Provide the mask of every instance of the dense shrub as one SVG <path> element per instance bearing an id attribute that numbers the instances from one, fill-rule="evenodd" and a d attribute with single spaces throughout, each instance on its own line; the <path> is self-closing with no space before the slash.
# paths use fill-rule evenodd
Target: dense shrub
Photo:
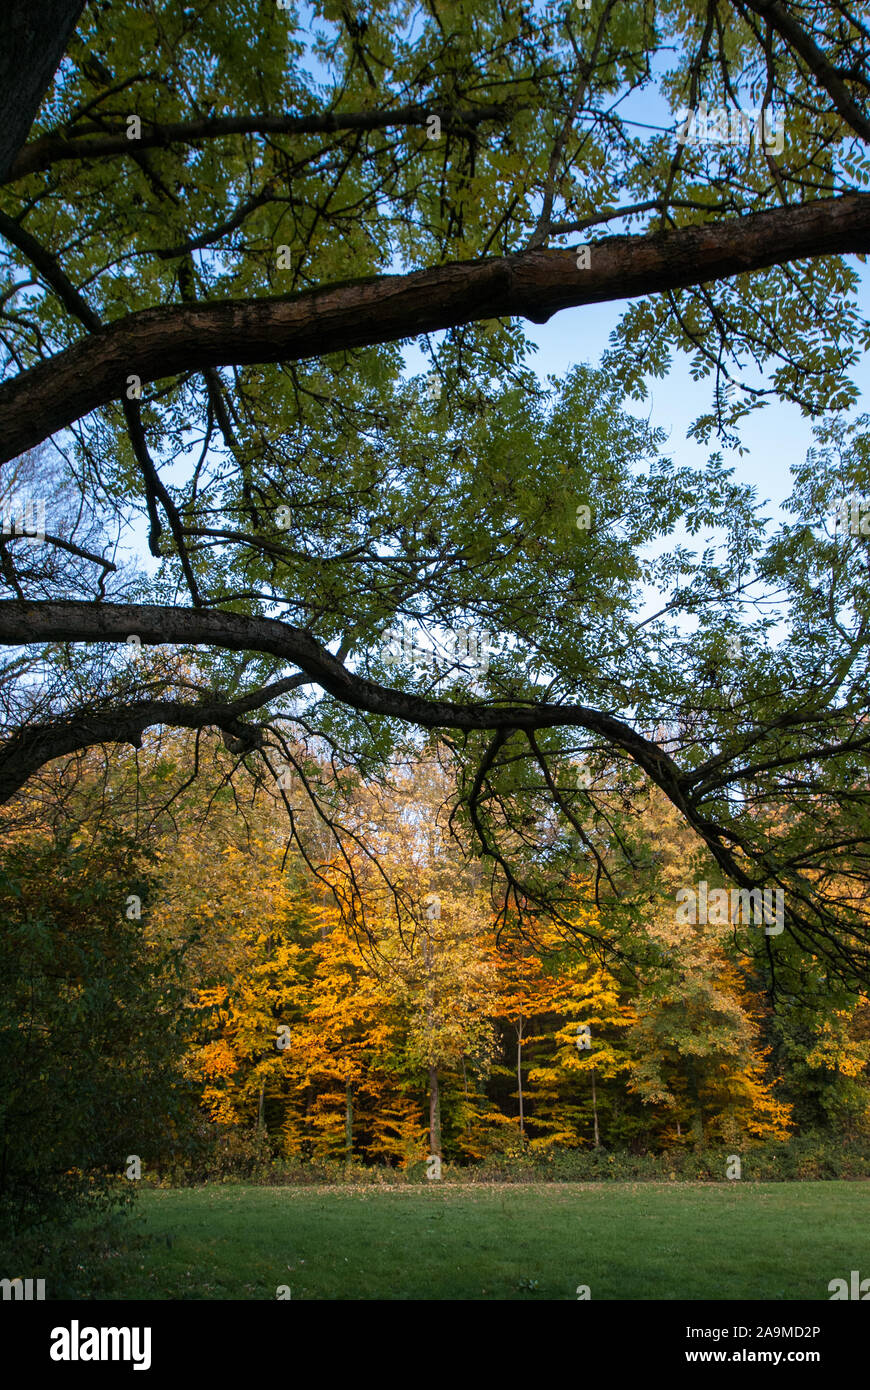
<path id="1" fill-rule="evenodd" d="M 124 1177 L 129 1155 L 138 1155 L 147 1168 L 150 1155 L 171 1150 L 195 1098 L 181 1076 L 184 1052 L 182 993 L 172 960 L 146 940 L 142 917 L 124 915 L 128 893 L 146 902 L 150 884 L 141 871 L 136 846 L 116 836 L 83 849 L 47 837 L 6 851 L 0 864 L 0 1258 L 3 1270 L 48 1239 L 58 1240 L 57 1231 L 129 1202 L 134 1185 Z"/>
<path id="2" fill-rule="evenodd" d="M 464 1183 L 510 1182 L 691 1181 L 726 1181 L 727 1162 L 734 1151 L 720 1148 L 653 1153 L 612 1152 L 602 1149 L 553 1150 L 545 1155 L 505 1156 L 463 1165 L 443 1162 L 442 1180 Z M 241 1182 L 276 1185 L 304 1185 L 322 1183 L 418 1184 L 427 1182 L 425 1161 L 404 1169 L 335 1160 L 307 1161 L 282 1157 L 268 1135 L 231 1131 L 215 1131 L 210 1148 L 192 1166 L 168 1168 L 150 1178 L 168 1185 L 186 1185 L 204 1182 Z M 846 1146 L 841 1138 L 816 1134 L 757 1145 L 740 1153 L 742 1181 L 783 1181 L 870 1178 L 870 1141 L 858 1141 Z"/>

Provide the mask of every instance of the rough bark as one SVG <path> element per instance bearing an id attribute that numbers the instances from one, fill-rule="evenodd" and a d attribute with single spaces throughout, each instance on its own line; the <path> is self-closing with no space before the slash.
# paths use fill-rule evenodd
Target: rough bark
<path id="1" fill-rule="evenodd" d="M 566 307 L 636 297 L 709 282 L 805 257 L 870 251 L 870 195 L 850 195 L 657 234 L 606 239 L 592 247 L 590 268 L 578 269 L 575 251 L 532 250 L 490 260 L 450 264 L 404 275 L 373 277 L 287 296 L 179 305 L 130 313 L 0 386 L 0 462 L 13 458 L 105 403 L 125 398 L 128 376 L 135 374 L 143 382 L 222 365 L 298 360 L 343 349 L 392 341 L 478 320 L 516 315 L 541 323 Z"/>
<path id="2" fill-rule="evenodd" d="M 0 182 L 5 178 L 29 133 L 44 97 L 84 7 L 84 0 L 6 0 L 2 17 L 2 42 L 0 46 Z"/>

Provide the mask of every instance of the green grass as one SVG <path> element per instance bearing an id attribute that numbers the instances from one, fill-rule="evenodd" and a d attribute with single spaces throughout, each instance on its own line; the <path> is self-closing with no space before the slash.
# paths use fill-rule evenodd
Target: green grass
<path id="1" fill-rule="evenodd" d="M 590 1285 L 592 1300 L 697 1299 L 828 1300 L 828 1281 L 856 1269 L 870 1276 L 870 1236 L 866 1235 L 868 1190 L 865 1184 L 829 1181 L 788 1184 L 531 1184 L 527 1185 L 321 1188 L 222 1186 L 141 1192 L 139 1210 L 148 1241 L 138 1250 L 119 1257 L 115 1270 L 120 1298 L 275 1299 L 278 1285 L 289 1285 L 292 1299 L 512 1299 L 575 1299 L 578 1284 Z"/>

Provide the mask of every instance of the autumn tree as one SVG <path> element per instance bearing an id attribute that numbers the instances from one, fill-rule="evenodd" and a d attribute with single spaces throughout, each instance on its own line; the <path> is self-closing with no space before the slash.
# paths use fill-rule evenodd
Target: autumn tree
<path id="1" fill-rule="evenodd" d="M 617 1105 L 614 1097 L 625 1090 L 625 1081 L 633 1062 L 625 1040 L 626 1032 L 636 1019 L 630 995 L 616 973 L 596 960 L 577 955 L 566 962 L 566 998 L 561 1012 L 568 1016 L 556 1033 L 554 1054 L 545 1060 L 537 1061 L 529 1079 L 541 1109 L 553 1108 L 555 1118 L 542 1120 L 548 1143 L 575 1143 L 579 1124 L 586 1116 L 586 1097 L 579 1091 L 588 1076 L 592 1144 L 596 1149 L 603 1143 L 600 1116 L 602 1103 L 601 1090 L 604 1083 L 606 1108 L 615 1116 Z M 605 1135 L 609 1147 L 615 1147 L 614 1139 L 619 1135 Z"/>
<path id="2" fill-rule="evenodd" d="M 659 1142 L 727 1143 L 789 1137 L 791 1108 L 781 1093 L 764 1031 L 770 1004 L 753 977 L 754 962 L 765 957 L 764 943 L 777 938 L 766 935 L 764 921 L 748 921 L 716 879 L 716 865 L 702 839 L 693 835 L 665 799 L 655 794 L 643 800 L 636 812 L 647 851 L 654 863 L 656 890 L 648 902 L 643 932 L 648 955 L 630 993 L 635 1019 L 625 1038 L 631 1062 L 627 1078 L 628 1091 L 641 1098 Z"/>
<path id="3" fill-rule="evenodd" d="M 468 856 L 450 824 L 451 781 L 434 747 L 399 760 L 389 785 L 358 790 L 355 825 L 369 827 L 368 843 L 377 851 L 374 861 L 357 851 L 356 879 L 363 887 L 365 902 L 359 917 L 363 951 L 392 1001 L 402 1027 L 402 1069 L 425 1077 L 428 1103 L 429 1153 L 442 1155 L 443 1085 L 446 1076 L 451 1082 L 451 1147 L 465 1143 L 470 1122 L 487 1124 L 477 1107 L 478 1081 L 487 1075 L 493 1051 L 492 1005 L 496 970 L 487 945 L 491 908 L 476 862 Z"/>
<path id="4" fill-rule="evenodd" d="M 634 1059 L 627 1085 L 654 1111 L 655 1125 L 665 1142 L 691 1141 L 699 1146 L 718 1142 L 735 1143 L 738 1139 L 787 1138 L 790 1132 L 790 1106 L 778 1096 L 766 1073 L 768 1050 L 761 1045 L 759 1023 L 753 1016 L 752 1001 L 745 999 L 738 970 L 730 965 L 709 935 L 699 931 L 692 943 L 680 942 L 674 970 L 646 985 L 636 1000 L 637 1021 L 627 1037 Z"/>
<path id="5" fill-rule="evenodd" d="M 522 941 L 515 941 L 496 954 L 499 973 L 499 991 L 496 1016 L 505 1021 L 511 1032 L 515 1048 L 515 1069 L 519 1135 L 521 1146 L 526 1142 L 523 1072 L 523 1047 L 536 1040 L 533 1022 L 536 1018 L 561 1012 L 561 1006 L 567 1001 L 568 993 L 564 982 L 548 968 L 539 948 Z"/>
<path id="6" fill-rule="evenodd" d="M 314 1156 L 351 1158 L 355 1155 L 403 1163 L 418 1157 L 424 1128 L 419 1105 L 405 1093 L 400 1062 L 403 1035 L 395 1000 L 372 953 L 365 951 L 336 907 L 319 912 L 317 938 L 311 948 L 315 960 L 309 1003 L 300 1026 L 296 1028 L 288 1059 L 295 1103 L 288 1110 L 282 1131 L 288 1151 Z"/>

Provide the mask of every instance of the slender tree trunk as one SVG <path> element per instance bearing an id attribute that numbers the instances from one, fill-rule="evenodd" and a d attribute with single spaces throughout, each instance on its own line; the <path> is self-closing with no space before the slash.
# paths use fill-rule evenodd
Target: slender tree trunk
<path id="1" fill-rule="evenodd" d="M 441 1156 L 441 1125 L 439 1080 L 437 1067 L 429 1066 L 429 1078 L 430 1122 L 429 1126 L 430 1136 L 430 1154 Z"/>
<path id="2" fill-rule="evenodd" d="M 702 1147 L 704 1142 L 704 1122 L 699 1080 L 694 1062 L 690 1060 L 687 1069 L 690 1093 L 695 1105 L 695 1113 L 692 1125 L 693 1141 L 696 1147 Z"/>
<path id="3" fill-rule="evenodd" d="M 264 1103 L 265 1081 L 263 1081 L 260 1088 L 258 1112 L 258 1129 L 262 1132 L 264 1125 Z"/>
<path id="4" fill-rule="evenodd" d="M 523 1094 L 522 1073 L 522 1017 L 520 1017 L 517 1029 L 517 1075 L 519 1110 L 519 1127 L 521 1142 L 523 1148 L 525 1143 Z"/>
<path id="5" fill-rule="evenodd" d="M 348 1159 L 352 1156 L 353 1148 L 353 1123 L 354 1115 L 352 1083 L 348 1080 L 346 1084 L 346 1106 L 345 1129 L 345 1143 L 346 1155 Z"/>
<path id="6" fill-rule="evenodd" d="M 600 1147 L 600 1141 L 598 1117 L 596 1088 L 595 1071 L 593 1067 L 592 1072 L 592 1100 L 593 1112 L 594 1134 L 594 1148 Z"/>

